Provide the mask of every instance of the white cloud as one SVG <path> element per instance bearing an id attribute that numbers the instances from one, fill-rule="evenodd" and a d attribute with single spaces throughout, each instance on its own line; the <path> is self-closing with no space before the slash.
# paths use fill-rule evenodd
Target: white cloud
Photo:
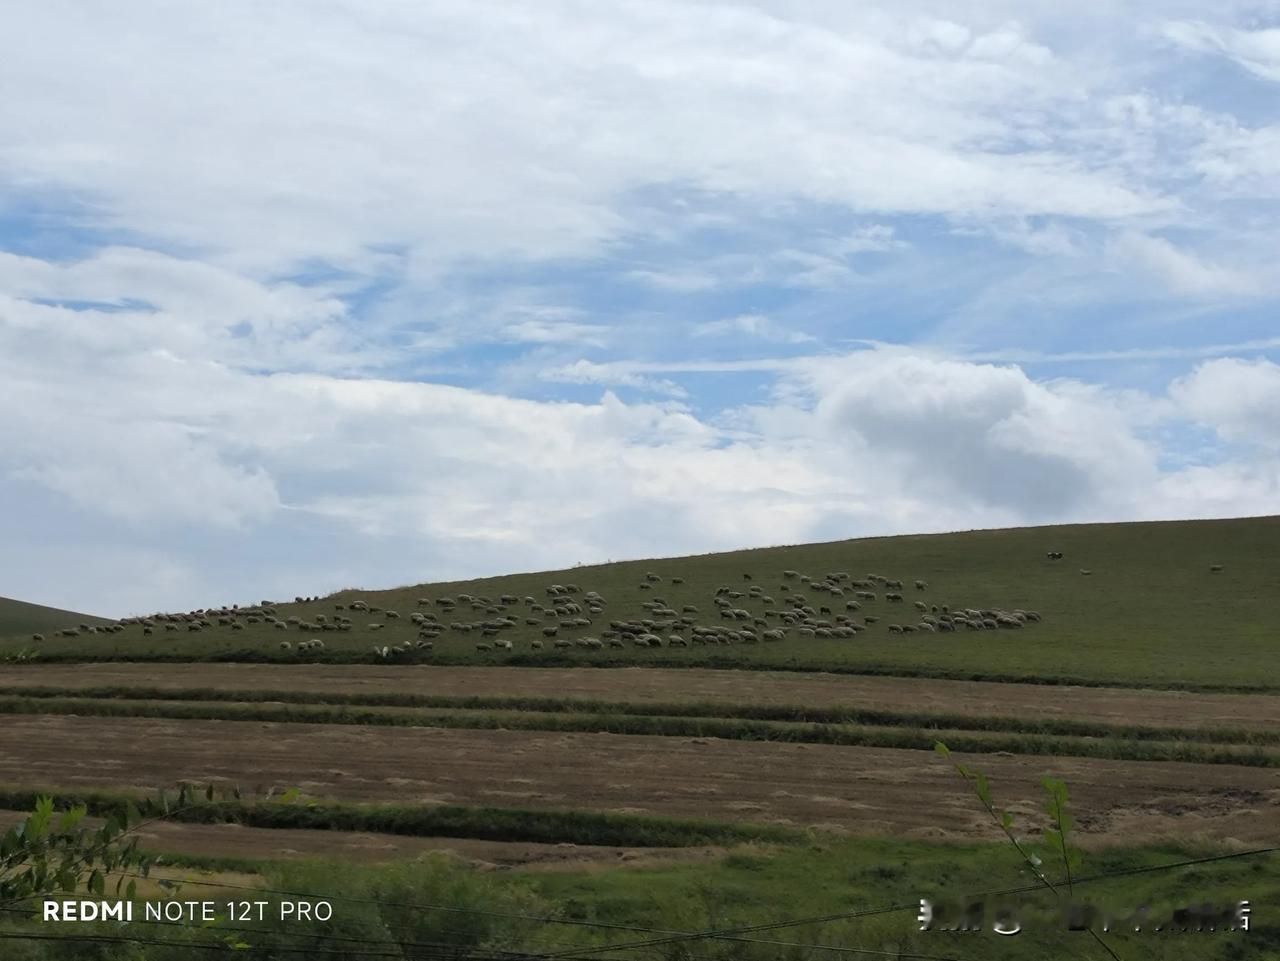
<path id="1" fill-rule="evenodd" d="M 565 321 L 531 319 L 507 325 L 500 332 L 500 338 L 511 342 L 552 344 L 567 343 L 579 343 L 602 347 L 607 343 L 605 337 L 611 328 L 603 325 L 582 324 Z"/>
<path id="2" fill-rule="evenodd" d="M 697 324 L 692 329 L 692 334 L 699 337 L 728 335 L 732 336 L 741 335 L 766 341 L 797 344 L 813 342 L 817 339 L 805 333 L 783 328 L 766 316 L 758 314 L 745 314 L 734 317 Z"/>
<path id="3" fill-rule="evenodd" d="M 1126 232 L 1118 237 L 1111 247 L 1111 253 L 1118 261 L 1135 265 L 1159 278 L 1173 290 L 1180 293 L 1196 295 L 1246 295 L 1260 293 L 1265 289 L 1262 276 L 1243 269 L 1205 262 L 1177 247 L 1165 239 L 1134 232 Z"/>
<path id="4" fill-rule="evenodd" d="M 493 0 L 462 5 L 275 4 L 268 15 L 244 0 L 195 11 L 153 4 L 87 9 L 64 0 L 52 0 L 16 13 L 0 70 L 0 85 L 21 94 L 0 100 L 0 166 L 8 183 L 90 198 L 79 216 L 201 251 L 261 276 L 319 258 L 368 271 L 371 247 L 405 249 L 414 264 L 575 256 L 627 234 L 636 191 L 655 184 L 701 189 L 758 204 L 796 198 L 858 210 L 959 215 L 1057 214 L 1112 222 L 1172 208 L 1157 187 L 1115 175 L 1108 165 L 1035 144 L 1060 113 L 1069 122 L 1093 80 L 1012 24 L 981 30 L 933 22 L 925 47 L 902 43 L 906 19 L 870 12 L 838 26 L 757 9 L 648 0 L 588 8 L 563 0 L 530 7 Z"/>
<path id="5" fill-rule="evenodd" d="M 1179 45 L 1196 50 L 1222 53 L 1253 74 L 1267 80 L 1280 82 L 1280 28 L 1249 30 L 1209 24 L 1202 21 L 1173 21 L 1164 26 L 1165 36 Z"/>
<path id="6" fill-rule="evenodd" d="M 594 384 L 631 387 L 673 397 L 687 397 L 687 391 L 673 381 L 650 378 L 632 369 L 634 365 L 623 363 L 599 363 L 580 359 L 572 364 L 539 371 L 539 379 L 551 382 L 577 384 Z"/>
<path id="7" fill-rule="evenodd" d="M 1248 361 L 1237 358 L 1222 358 L 1202 363 L 1190 374 L 1176 381 L 1171 388 L 1171 396 L 1195 420 L 1216 430 L 1224 439 L 1245 444 L 1255 444 L 1280 450 L 1280 366 L 1263 358 Z"/>

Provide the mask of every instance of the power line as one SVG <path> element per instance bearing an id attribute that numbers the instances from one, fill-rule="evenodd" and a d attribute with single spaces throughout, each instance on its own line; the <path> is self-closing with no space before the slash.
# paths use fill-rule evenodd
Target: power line
<path id="1" fill-rule="evenodd" d="M 657 947 L 681 941 L 703 938 L 730 939 L 737 935 L 754 933 L 759 931 L 851 920 L 917 909 L 918 902 L 888 907 L 766 923 L 736 928 L 667 937 L 645 941 L 634 941 L 617 946 L 628 948 Z M 1280 846 L 1231 853 L 1105 873 L 1073 879 L 1075 885 L 1114 878 L 1175 869 L 1183 867 L 1278 852 Z M 1038 882 L 1018 887 L 975 893 L 972 898 L 998 897 L 1042 890 L 1042 885 Z M 558 958 L 580 957 L 577 952 L 571 951 L 552 956 Z"/>

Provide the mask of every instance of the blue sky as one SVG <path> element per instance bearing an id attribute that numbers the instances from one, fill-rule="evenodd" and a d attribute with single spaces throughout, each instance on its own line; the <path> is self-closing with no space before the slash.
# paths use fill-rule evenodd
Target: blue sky
<path id="1" fill-rule="evenodd" d="M 220 3 L 204 11 L 134 0 L 98 10 L 48 0 L 15 7 L 0 45 L 0 530 L 0 594 L 112 615 L 588 562 L 876 534 L 1061 522 L 1264 514 L 1280 510 L 1280 229 L 1280 4 L 1232 3 L 893 2 L 467 2 Z"/>

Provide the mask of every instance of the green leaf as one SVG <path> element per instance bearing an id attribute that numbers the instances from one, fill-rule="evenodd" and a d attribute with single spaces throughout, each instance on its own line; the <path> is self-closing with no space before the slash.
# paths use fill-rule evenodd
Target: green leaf
<path id="1" fill-rule="evenodd" d="M 95 869 L 91 874 L 87 886 L 89 892 L 100 897 L 104 895 L 105 889 L 104 877 L 100 871 Z"/>
<path id="2" fill-rule="evenodd" d="M 976 781 L 975 790 L 979 799 L 989 806 L 991 803 L 991 799 L 989 787 L 986 775 L 980 772 L 976 775 Z"/>
<path id="3" fill-rule="evenodd" d="M 1001 824 L 1006 829 L 1012 826 L 1014 820 L 1012 813 L 1006 810 L 1001 813 Z"/>
<path id="4" fill-rule="evenodd" d="M 207 801 L 212 802 L 214 799 L 214 786 L 211 781 L 207 786 L 205 793 L 206 799 Z"/>
<path id="5" fill-rule="evenodd" d="M 940 741 L 935 741 L 934 748 L 935 752 L 945 758 L 949 758 L 951 753 L 950 751 L 944 743 Z"/>

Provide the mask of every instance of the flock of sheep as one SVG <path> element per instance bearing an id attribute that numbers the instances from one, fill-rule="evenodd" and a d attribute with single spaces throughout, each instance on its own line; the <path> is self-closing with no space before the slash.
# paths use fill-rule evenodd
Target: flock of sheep
<path id="1" fill-rule="evenodd" d="M 717 586 L 705 613 L 696 603 L 672 603 L 657 593 L 684 585 L 684 578 L 648 571 L 637 586 L 645 597 L 632 617 L 609 611 L 605 596 L 572 583 L 546 585 L 543 597 L 460 593 L 453 596 L 418 597 L 415 610 L 406 615 L 358 599 L 341 602 L 316 596 L 294 598 L 294 605 L 305 612 L 281 617 L 275 602 L 263 601 L 256 607 L 222 607 L 128 618 L 98 626 L 83 623 L 56 631 L 57 636 L 108 635 L 138 627 L 144 635 L 162 632 L 242 631 L 253 625 L 309 635 L 301 640 L 279 639 L 279 650 L 308 656 L 326 651 L 323 633 L 358 633 L 373 636 L 403 620 L 415 636 L 405 638 L 401 627 L 394 643 L 372 643 L 372 655 L 380 660 L 434 650 L 436 640 L 476 636 L 475 649 L 481 653 L 516 651 L 516 642 L 501 635 L 519 630 L 540 635 L 523 643 L 528 650 L 680 647 L 772 643 L 797 638 L 850 639 L 884 621 L 889 634 L 951 633 L 960 631 L 1017 630 L 1041 621 L 1038 611 L 925 602 L 929 585 L 924 579 L 911 582 L 915 597 L 908 608 L 903 581 L 872 573 L 857 577 L 841 570 L 813 577 L 795 570 L 784 570 L 775 591 L 769 592 L 744 571 L 741 584 Z M 1062 551 L 1048 551 L 1045 556 L 1053 563 L 1064 559 Z M 1223 564 L 1210 564 L 1210 573 L 1222 573 Z M 305 610 L 320 603 L 331 608 L 325 611 Z M 37 633 L 31 639 L 41 643 L 45 635 Z"/>
<path id="2" fill-rule="evenodd" d="M 400 622 L 412 626 L 413 636 L 405 638 L 401 627 L 394 643 L 371 643 L 372 657 L 380 660 L 433 651 L 438 638 L 461 639 L 473 634 L 477 653 L 515 652 L 517 643 L 501 635 L 519 629 L 541 635 L 523 643 L 527 650 L 679 647 L 773 643 L 795 638 L 851 639 L 883 620 L 892 634 L 1021 628 L 1041 620 L 1036 611 L 951 607 L 917 600 L 906 606 L 904 581 L 872 573 L 857 578 L 844 570 L 813 577 L 795 570 L 784 570 L 776 590 L 769 592 L 744 571 L 741 585 L 717 586 L 705 613 L 697 604 L 670 602 L 658 593 L 684 584 L 684 578 L 647 571 L 638 589 L 647 592 L 633 617 L 610 611 L 604 595 L 571 583 L 546 585 L 543 597 L 460 593 L 452 596 L 418 597 L 415 610 L 405 615 L 358 599 L 339 602 L 334 598 L 296 597 L 294 604 L 304 612 L 281 616 L 274 602 L 264 601 L 255 607 L 223 607 L 127 618 L 99 628 L 84 624 L 57 632 L 65 636 L 118 632 L 137 627 L 142 633 L 219 630 L 242 631 L 253 624 L 308 635 L 301 640 L 279 639 L 279 650 L 312 656 L 326 650 L 325 633 L 357 633 L 373 636 Z M 918 597 L 929 589 L 926 580 L 915 580 L 912 585 Z M 323 613 L 312 606 L 326 604 Z"/>

